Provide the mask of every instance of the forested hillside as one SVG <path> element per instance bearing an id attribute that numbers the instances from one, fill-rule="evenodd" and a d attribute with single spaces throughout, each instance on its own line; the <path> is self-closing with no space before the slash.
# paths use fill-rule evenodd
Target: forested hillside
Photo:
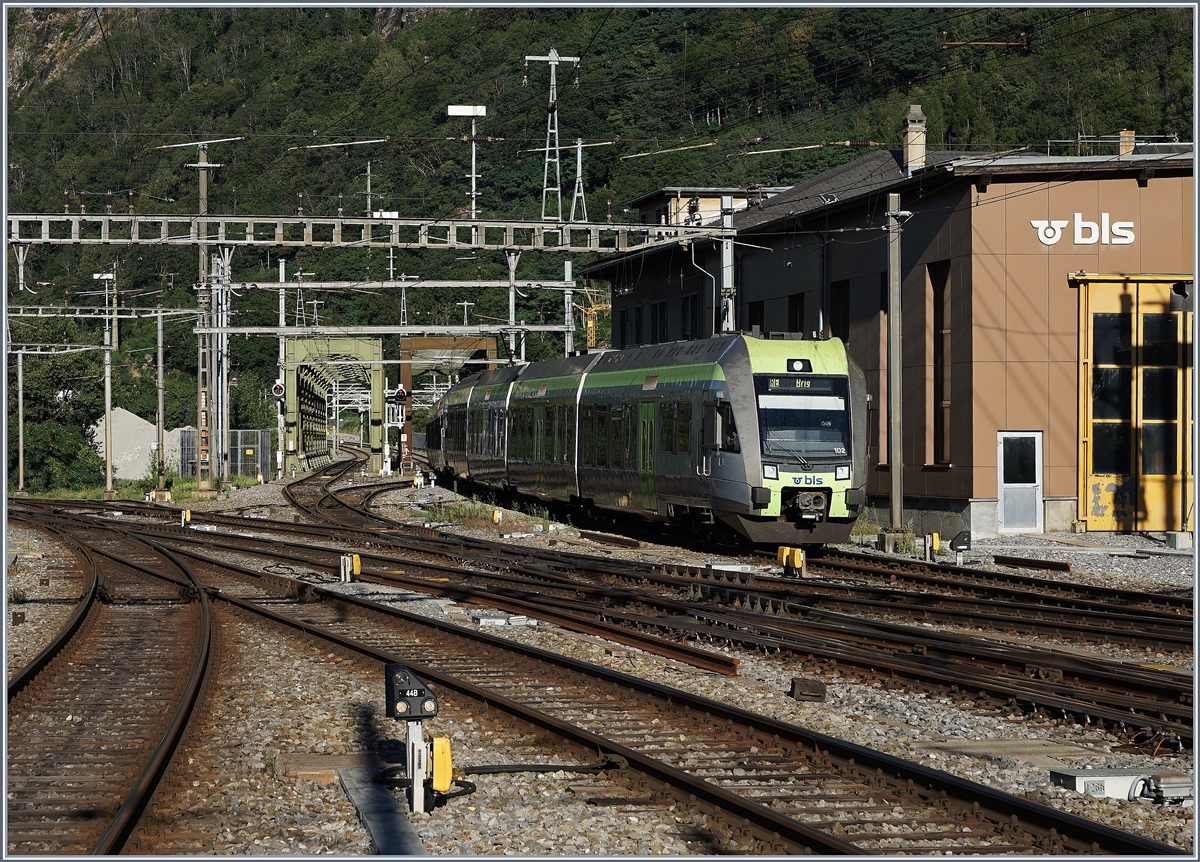
<path id="1" fill-rule="evenodd" d="M 740 9 L 618 8 L 574 9 L 160 8 L 8 8 L 7 186 L 9 211 L 30 213 L 134 208 L 140 212 L 194 213 L 197 209 L 196 148 L 159 149 L 170 144 L 239 137 L 210 147 L 209 158 L 221 164 L 210 186 L 210 212 L 363 214 L 369 205 L 409 216 L 453 217 L 468 207 L 469 121 L 445 116 L 448 104 L 485 105 L 488 116 L 479 123 L 479 209 L 484 218 L 539 218 L 550 69 L 525 55 L 580 57 L 558 65 L 558 125 L 563 147 L 583 138 L 588 215 L 593 221 L 631 219 L 627 201 L 665 185 L 789 185 L 860 154 L 837 145 L 758 155 L 745 153 L 857 139 L 896 149 L 908 104 L 922 104 L 932 149 L 1004 150 L 1070 140 L 1132 128 L 1140 134 L 1190 137 L 1194 105 L 1191 8 Z M 193 306 L 196 253 L 192 250 L 68 248 L 30 251 L 30 292 L 18 295 L 10 256 L 9 303 L 95 302 L 93 275 L 118 263 L 118 283 L 125 304 Z M 95 397 L 55 400 L 52 393 L 96 388 L 98 357 L 28 361 L 26 421 L 80 433 L 99 415 Z M 127 325 L 116 361 L 116 403 L 153 418 L 153 322 Z M 274 375 L 275 342 L 240 338 L 234 344 L 241 389 L 234 427 L 257 425 L 272 414 L 259 396 Z M 504 257 L 396 253 L 395 272 L 444 279 L 505 278 Z M 288 252 L 289 265 L 328 279 L 381 278 L 389 272 L 386 252 Z M 472 319 L 505 318 L 507 297 L 498 292 L 411 290 L 410 314 L 460 322 L 458 300 L 473 300 Z M 171 425 L 195 415 L 195 347 L 187 325 L 174 324 L 169 340 Z M 324 294 L 323 322 L 399 323 L 395 296 Z M 13 341 L 100 339 L 92 324 L 59 324 L 55 332 L 13 323 Z M 264 251 L 238 251 L 233 262 L 238 280 L 275 280 L 277 257 Z M 547 292 L 523 298 L 518 318 L 561 322 L 561 296 Z M 238 299 L 239 323 L 274 322 L 276 297 L 265 292 Z M 561 257 L 525 254 L 520 275 L 561 278 Z M 574 150 L 562 153 L 564 208 L 569 211 L 575 167 Z M 557 349 L 547 338 L 530 344 L 535 356 Z M 15 417 L 15 384 L 10 361 L 9 416 Z M 313 145 L 378 140 L 376 144 L 307 148 Z"/>

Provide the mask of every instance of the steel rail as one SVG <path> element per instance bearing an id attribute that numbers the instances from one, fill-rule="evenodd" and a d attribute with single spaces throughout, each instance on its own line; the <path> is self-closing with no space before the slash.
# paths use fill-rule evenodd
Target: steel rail
<path id="1" fill-rule="evenodd" d="M 921 788 L 922 796 L 974 799 L 994 826 L 1012 822 L 1033 829 L 1052 844 L 1056 841 L 1076 852 L 1108 852 L 1122 854 L 1177 854 L 1177 849 L 1056 811 L 970 782 L 742 710 L 653 683 L 480 633 L 318 587 L 292 582 L 321 600 L 358 608 L 401 621 L 406 628 L 420 627 L 481 643 L 488 643 L 514 654 L 529 655 L 546 662 L 654 697 L 666 706 L 690 708 L 707 716 L 706 721 L 729 721 L 748 728 L 765 739 L 784 739 L 856 764 L 861 769 L 876 770 L 902 782 L 911 781 Z M 689 777 L 703 793 L 693 793 L 703 803 L 724 808 L 728 796 L 751 816 L 743 818 L 769 839 L 773 832 L 789 845 L 812 849 L 816 840 L 824 841 L 815 851 L 863 854 L 863 848 L 829 835 L 695 776 Z M 461 680 L 404 656 L 383 652 L 384 660 L 404 660 L 434 682 L 503 707 L 515 702 L 482 687 Z M 667 783 L 680 770 L 598 734 L 572 737 L 617 756 L 636 755 L 630 762 L 645 765 L 649 776 Z M 556 728 L 562 721 L 539 710 L 530 710 L 528 719 L 546 728 Z M 279 621 L 293 627 L 318 633 L 320 625 L 279 615 Z M 346 637 L 340 643 L 362 652 L 352 639 Z M 219 592 L 210 593 L 215 599 L 236 599 Z M 228 568 L 224 563 L 209 561 L 207 565 L 220 569 Z M 248 609 L 259 611 L 251 601 Z"/>
<path id="2" fill-rule="evenodd" d="M 806 621 L 666 600 L 613 590 L 604 598 L 646 603 L 674 614 L 654 617 L 621 611 L 612 606 L 500 589 L 482 589 L 432 582 L 420 577 L 363 569 L 359 579 L 477 603 L 539 618 L 718 672 L 731 672 L 714 662 L 714 654 L 643 633 L 639 629 L 659 630 L 669 637 L 687 636 L 794 654 L 805 653 L 858 668 L 872 676 L 882 671 L 922 684 L 932 684 L 944 690 L 985 693 L 1040 709 L 1052 709 L 1077 716 L 1084 724 L 1095 718 L 1122 727 L 1153 727 L 1185 739 L 1193 738 L 1191 706 L 1183 701 L 1191 692 L 1191 681 L 1182 675 L 1149 674 L 1124 667 L 1116 670 L 1099 661 L 1088 664 L 1062 655 L 1038 655 L 1027 650 L 982 645 L 969 639 L 884 623 L 866 621 L 825 611 L 811 611 Z M 366 551 L 361 556 L 389 565 L 415 566 L 450 575 L 511 580 L 505 576 L 435 564 L 414 563 Z M 319 564 L 311 558 L 312 550 L 339 556 L 340 549 L 306 547 L 308 553 L 284 554 L 275 546 L 252 552 L 333 572 L 336 563 Z M 1039 667 L 1044 676 L 1033 679 L 1002 672 L 1008 664 L 1017 668 Z M 212 547 L 212 538 L 172 537 L 162 539 Z M 197 559 L 204 559 L 202 552 L 180 551 Z M 250 568 L 236 567 L 251 577 L 260 575 Z M 1133 687 L 1142 693 L 1134 698 L 1125 693 Z M 595 614 L 599 623 L 582 617 L 582 613 Z M 1080 676 L 1092 685 L 1079 685 Z M 817 615 L 830 622 L 816 622 Z"/>
<path id="3" fill-rule="evenodd" d="M 826 548 L 811 554 L 808 565 L 825 566 L 835 571 L 844 571 L 861 576 L 879 576 L 916 583 L 942 587 L 953 586 L 973 589 L 1002 587 L 1019 590 L 1025 594 L 1036 593 L 1043 596 L 1048 606 L 1057 601 L 1086 602 L 1103 602 L 1128 608 L 1145 608 L 1149 611 L 1187 616 L 1192 613 L 1193 599 L 1110 587 L 1085 585 L 1067 581 L 1053 580 L 1005 572 L 993 572 L 941 563 L 927 563 L 896 558 L 887 558 Z"/>
<path id="4" fill-rule="evenodd" d="M 422 579 L 370 573 L 364 570 L 358 577 L 364 582 L 404 587 L 428 594 L 487 605 L 513 613 L 534 616 L 567 629 L 621 643 L 723 675 L 737 675 L 739 660 L 714 652 L 648 635 L 614 624 L 587 618 L 575 613 L 549 609 L 528 597 L 505 596 L 489 590 L 433 583 Z M 335 571 L 338 563 L 323 564 L 312 560 L 311 551 L 316 549 L 309 548 L 310 555 L 290 555 L 267 549 L 258 553 L 301 563 L 308 567 Z M 179 553 L 200 560 L 211 561 L 201 551 L 178 549 Z M 227 567 L 238 570 L 250 576 L 259 577 L 261 573 L 249 568 L 223 563 Z M 188 541 L 207 546 L 204 539 L 172 538 L 163 541 Z M 462 571 L 430 564 L 430 568 L 462 575 Z M 346 552 L 339 549 L 319 549 L 324 552 L 340 556 Z"/>
<path id="5" fill-rule="evenodd" d="M 109 855 L 121 852 L 135 828 L 142 813 L 159 784 L 184 733 L 199 698 L 201 687 L 206 677 L 211 649 L 212 627 L 208 599 L 199 582 L 185 565 L 166 548 L 155 547 L 154 543 L 114 531 L 118 540 L 144 546 L 166 559 L 184 575 L 183 579 L 167 576 L 158 567 L 143 565 L 95 544 L 98 540 L 87 535 L 80 536 L 80 526 L 94 533 L 100 525 L 74 523 L 60 526 L 50 516 L 26 518 L 28 522 L 62 536 L 82 548 L 93 563 L 98 584 L 93 592 L 97 594 L 104 581 L 99 574 L 98 557 L 110 559 L 126 569 L 176 584 L 185 583 L 190 587 L 189 592 L 200 605 L 195 619 L 195 654 L 174 708 L 164 724 L 159 725 L 147 759 L 140 764 L 92 848 L 91 854 Z M 24 680 L 23 688 L 28 689 L 35 676 Z M 94 600 L 88 603 L 89 609 L 97 607 L 99 603 Z M 42 666 L 43 671 L 51 664 L 46 661 Z"/>
<path id="6" fill-rule="evenodd" d="M 363 571 L 363 579 L 487 605 L 562 623 L 569 628 L 604 637 L 714 670 L 712 654 L 700 651 L 700 660 L 678 653 L 692 648 L 664 646 L 662 639 L 631 631 L 630 626 L 661 631 L 674 638 L 682 632 L 699 639 L 707 638 L 791 653 L 807 652 L 874 671 L 885 668 L 905 678 L 954 690 L 976 690 L 1042 708 L 1053 708 L 1088 719 L 1093 717 L 1122 726 L 1154 727 L 1191 739 L 1191 711 L 1180 692 L 1191 689 L 1191 681 L 1159 673 L 1152 677 L 1123 667 L 1119 675 L 1103 663 L 1086 664 L 1059 656 L 1044 656 L 997 646 L 987 647 L 959 638 L 891 624 L 865 621 L 829 612 L 806 609 L 806 622 L 765 614 L 715 610 L 706 606 L 615 590 L 592 590 L 603 601 L 593 604 L 501 589 L 482 590 L 464 586 L 432 583 L 421 577 L 406 577 L 390 571 Z M 461 577 L 478 577 L 513 584 L 513 577 L 443 565 L 401 560 L 366 551 L 363 556 L 387 565 L 403 565 Z M 673 616 L 650 617 L 620 611 L 614 606 L 617 601 L 654 605 Z M 303 553 L 283 555 L 276 544 L 269 549 L 250 551 L 313 566 L 311 546 L 300 546 Z M 1023 669 L 1033 664 L 1049 676 L 1031 680 L 1003 671 L 1008 664 Z M 182 539 L 172 536 L 170 540 L 212 545 L 212 538 Z M 581 617 L 580 612 L 599 616 L 600 625 Z M 923 655 L 911 656 L 914 642 L 922 644 Z M 1143 692 L 1134 699 L 1122 693 L 1133 688 Z M 342 553 L 339 549 L 318 548 L 334 557 Z M 815 622 L 817 616 L 834 622 L 822 624 Z M 689 617 L 698 621 L 692 625 L 682 621 Z M 333 561 L 322 567 L 333 571 Z"/>
<path id="7" fill-rule="evenodd" d="M 649 695 L 677 710 L 688 708 L 717 722 L 728 721 L 748 728 L 766 737 L 783 739 L 856 764 L 861 770 L 875 770 L 915 782 L 932 793 L 973 800 L 989 811 L 993 823 L 1005 823 L 1017 817 L 1025 824 L 1073 843 L 1082 852 L 1106 852 L 1120 854 L 1183 854 L 1181 850 L 1124 832 L 913 763 L 660 684 L 479 633 L 364 600 L 315 587 L 316 595 L 394 616 L 410 624 L 460 634 L 564 667 L 600 680 Z M 424 664 L 340 637 L 335 642 L 385 662 L 404 660 L 423 678 L 518 715 L 525 720 L 567 736 L 602 753 L 620 757 L 658 779 L 741 816 L 749 822 L 811 852 L 864 854 L 863 848 L 813 829 L 752 801 L 619 744 Z M 323 636 L 320 627 L 217 592 L 215 596 L 297 629 Z"/>
<path id="8" fill-rule="evenodd" d="M 167 768 L 187 728 L 188 722 L 199 700 L 202 685 L 207 675 L 212 633 L 209 600 L 201 585 L 189 568 L 169 550 L 154 543 L 141 541 L 164 556 L 180 569 L 194 586 L 201 608 L 201 639 L 192 672 L 182 697 L 149 761 L 114 817 L 110 826 L 93 851 L 94 855 L 119 853 L 126 843 Z"/>

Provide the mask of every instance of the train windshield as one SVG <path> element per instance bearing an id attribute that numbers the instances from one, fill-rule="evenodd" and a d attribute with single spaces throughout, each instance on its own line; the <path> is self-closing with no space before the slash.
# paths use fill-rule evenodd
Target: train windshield
<path id="1" fill-rule="evenodd" d="M 763 455 L 802 460 L 810 458 L 846 458 L 850 451 L 848 381 L 846 377 L 807 375 L 754 375 Z"/>

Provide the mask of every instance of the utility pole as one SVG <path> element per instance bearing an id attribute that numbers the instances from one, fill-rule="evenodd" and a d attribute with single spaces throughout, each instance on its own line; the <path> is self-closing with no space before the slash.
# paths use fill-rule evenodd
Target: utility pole
<path id="1" fill-rule="evenodd" d="M 208 162 L 208 144 L 242 140 L 243 136 L 160 146 L 155 149 L 163 149 L 187 146 L 198 146 L 198 162 L 185 166 L 198 169 L 199 181 L 197 235 L 199 239 L 198 268 L 198 292 L 199 328 L 211 328 L 212 299 L 209 278 L 207 245 L 208 171 L 224 165 Z M 197 424 L 198 429 L 196 473 L 196 491 L 213 491 L 213 481 L 211 459 L 210 422 L 213 398 L 212 375 L 215 362 L 212 336 L 198 333 L 198 359 L 197 370 L 198 406 Z"/>
<path id="2" fill-rule="evenodd" d="M 471 156 L 470 189 L 469 196 L 471 201 L 470 212 L 470 217 L 473 221 L 477 219 L 477 213 L 476 200 L 477 196 L 476 185 L 477 176 L 476 159 L 476 144 L 480 140 L 476 135 L 476 117 L 486 117 L 486 106 L 448 105 L 447 110 L 447 116 L 469 116 L 471 120 L 471 133 L 470 137 L 471 149 Z M 477 228 L 472 227 L 472 244 L 478 243 Z"/>
<path id="3" fill-rule="evenodd" d="M 569 357 L 573 351 L 573 326 L 574 322 L 573 313 L 573 292 L 572 288 L 565 288 L 564 295 L 565 323 L 567 328 L 564 334 L 564 356 Z M 572 261 L 568 260 L 564 262 L 564 281 L 572 282 Z"/>
<path id="4" fill-rule="evenodd" d="M 106 488 L 103 496 L 103 500 L 111 500 L 115 498 L 113 487 L 112 464 L 112 446 L 111 373 L 112 352 L 111 347 L 111 321 L 106 317 L 104 336 L 104 380 L 105 402 L 105 448 Z"/>
<path id="5" fill-rule="evenodd" d="M 576 201 L 581 207 L 581 221 L 587 222 L 586 204 L 582 178 L 582 156 L 583 142 L 582 138 L 576 138 L 576 175 L 570 215 L 570 222 L 575 222 Z"/>
<path id="6" fill-rule="evenodd" d="M 889 193 L 887 214 L 889 299 L 888 310 L 888 463 L 890 478 L 890 530 L 903 531 L 903 504 L 902 481 L 903 465 L 902 432 L 901 265 L 900 197 L 898 193 Z"/>
<path id="7" fill-rule="evenodd" d="M 105 430 L 104 434 L 106 471 L 106 489 L 103 496 L 106 501 L 114 498 L 112 479 L 111 374 L 112 332 L 116 316 L 115 300 L 110 307 L 111 293 L 111 286 L 115 280 L 115 272 L 93 273 L 93 280 L 103 280 L 105 293 L 104 342 L 104 379 L 105 401 Z"/>
<path id="8" fill-rule="evenodd" d="M 164 320 L 160 305 L 157 317 L 157 446 L 157 493 L 155 497 L 156 502 L 162 502 L 166 500 L 165 478 L 164 419 Z"/>
<path id="9" fill-rule="evenodd" d="M 285 401 L 280 399 L 277 406 L 278 411 L 277 420 L 277 478 L 282 480 L 284 459 L 284 421 Z M 278 372 L 280 381 L 286 386 L 286 339 L 282 334 L 279 338 Z M 286 325 L 286 290 L 281 286 L 279 291 L 278 312 L 278 323 L 281 329 Z M 282 259 L 278 259 L 280 285 L 286 281 L 286 262 Z"/>
<path id="10" fill-rule="evenodd" d="M 230 404 L 229 371 L 229 334 L 223 331 L 217 338 L 217 357 L 219 412 L 217 451 L 218 474 L 220 479 L 227 481 L 230 476 L 229 451 Z M 233 247 L 219 247 L 219 258 L 213 258 L 217 265 L 219 278 L 216 290 L 217 326 L 225 330 L 229 324 L 229 311 L 231 299 L 231 264 Z"/>
<path id="11" fill-rule="evenodd" d="M 24 451 L 23 391 L 23 364 L 24 351 L 17 351 L 17 358 L 18 417 L 18 491 L 23 493 L 25 489 L 24 466 L 25 466 Z"/>
<path id="12" fill-rule="evenodd" d="M 464 312 L 463 325 L 466 326 L 468 325 L 468 311 L 469 307 L 471 307 L 476 303 L 467 301 L 463 301 L 461 302 L 455 303 L 464 307 Z"/>
<path id="13" fill-rule="evenodd" d="M 523 79 L 523 86 L 527 85 L 528 62 L 532 60 L 548 62 L 550 69 L 550 88 L 549 93 L 542 201 L 542 221 L 562 222 L 561 189 L 561 179 L 559 159 L 559 141 L 558 132 L 556 67 L 561 62 L 570 62 L 579 63 L 580 57 L 564 57 L 559 55 L 555 48 L 551 48 L 548 56 L 525 56 L 525 67 L 526 75 Z M 552 214 L 547 214 L 547 204 L 551 191 L 554 195 L 554 210 Z M 550 175 L 551 163 L 554 167 L 554 185 L 550 186 Z"/>
<path id="14" fill-rule="evenodd" d="M 736 332 L 736 288 L 734 282 L 734 259 L 732 238 L 726 237 L 721 240 L 721 300 L 722 306 L 720 310 L 721 333 Z M 720 198 L 722 222 L 722 228 L 732 229 L 733 208 L 732 196 L 724 195 Z"/>
<path id="15" fill-rule="evenodd" d="M 505 250 L 509 273 L 509 308 L 508 323 L 510 327 L 515 327 L 516 320 L 515 315 L 516 286 L 515 277 L 516 268 L 520 258 L 520 250 Z M 510 358 L 515 355 L 516 345 L 516 332 L 510 329 L 508 336 L 508 345 Z"/>

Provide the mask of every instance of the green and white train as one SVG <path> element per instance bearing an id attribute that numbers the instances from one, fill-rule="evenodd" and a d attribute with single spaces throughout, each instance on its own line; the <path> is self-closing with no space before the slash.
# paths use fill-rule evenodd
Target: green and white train
<path id="1" fill-rule="evenodd" d="M 736 335 L 589 354 L 486 371 L 457 383 L 434 407 L 426 428 L 426 452 L 431 468 L 448 479 L 455 477 L 535 498 L 578 505 L 591 513 L 622 513 L 655 522 L 669 522 L 703 535 L 731 531 L 754 545 L 801 545 L 846 541 L 866 497 L 867 400 L 864 377 L 839 340 L 796 340 Z"/>

